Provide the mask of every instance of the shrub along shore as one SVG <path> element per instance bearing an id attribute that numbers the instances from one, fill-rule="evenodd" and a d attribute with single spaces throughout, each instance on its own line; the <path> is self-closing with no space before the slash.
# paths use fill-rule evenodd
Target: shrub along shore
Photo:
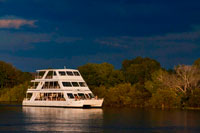
<path id="1" fill-rule="evenodd" d="M 124 60 L 122 63 L 122 67 L 120 70 L 116 70 L 112 64 L 106 63 L 99 64 L 89 63 L 79 67 L 78 68 L 81 74 L 90 88 L 93 93 L 98 96 L 105 99 L 104 106 L 119 107 L 141 107 L 164 108 L 190 108 L 188 109 L 200 108 L 200 58 L 195 61 L 192 65 L 179 65 L 174 67 L 173 69 L 167 70 L 161 67 L 160 63 L 153 59 L 147 58 L 137 57 L 131 60 Z M 0 61 L 0 101 L 8 101 L 21 102 L 25 96 L 25 93 L 28 87 L 30 81 L 34 76 L 30 73 L 26 72 L 22 72 L 14 67 L 10 64 Z"/>

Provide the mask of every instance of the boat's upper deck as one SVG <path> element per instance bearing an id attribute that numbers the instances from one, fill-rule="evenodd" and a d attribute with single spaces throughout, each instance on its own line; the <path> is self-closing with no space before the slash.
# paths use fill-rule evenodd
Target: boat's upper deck
<path id="1" fill-rule="evenodd" d="M 74 69 L 45 69 L 41 70 L 38 70 L 36 71 L 37 73 L 35 77 L 35 80 L 73 80 L 82 81 L 83 79 L 81 75 L 78 70 Z"/>
<path id="2" fill-rule="evenodd" d="M 79 71 L 75 69 L 69 69 L 63 68 L 65 69 L 44 69 L 36 70 L 36 72 L 47 71 Z"/>

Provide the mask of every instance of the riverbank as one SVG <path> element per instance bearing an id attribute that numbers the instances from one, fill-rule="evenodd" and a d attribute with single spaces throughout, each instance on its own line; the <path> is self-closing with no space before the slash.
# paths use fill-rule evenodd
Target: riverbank
<path id="1" fill-rule="evenodd" d="M 134 109 L 132 110 L 137 109 L 137 110 L 140 109 L 150 110 L 148 109 L 152 110 L 151 109 L 153 110 L 155 109 L 164 110 L 199 110 L 200 112 L 200 108 L 194 107 L 181 107 L 177 108 L 179 107 L 167 108 L 163 108 L 147 107 L 130 107 L 122 106 L 124 107 L 115 106 L 111 106 L 113 107 L 109 106 L 103 105 L 102 109 L 106 109 L 106 110 L 115 108 L 116 109 L 122 109 L 126 110 L 129 109 Z M 21 102 L 17 101 L 11 101 L 13 102 L 9 101 L 0 101 L 0 106 L 10 106 L 10 107 L 14 106 L 12 107 L 17 106 L 22 106 L 22 100 Z M 59 107 L 62 108 L 64 107 Z M 54 108 L 53 106 L 52 108 Z M 58 108 L 57 106 L 56 108 Z"/>

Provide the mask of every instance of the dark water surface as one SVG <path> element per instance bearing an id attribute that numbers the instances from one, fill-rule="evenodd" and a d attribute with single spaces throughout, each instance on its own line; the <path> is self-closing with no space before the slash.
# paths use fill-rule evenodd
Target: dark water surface
<path id="1" fill-rule="evenodd" d="M 57 132 L 55 131 L 72 132 L 134 132 L 182 132 L 200 132 L 200 110 L 173 110 L 139 109 L 115 108 L 93 109 L 85 109 L 63 108 L 37 107 L 24 107 L 17 105 L 4 105 L 0 104 L 0 132 L 23 132 L 30 131 L 28 132 L 36 131 Z"/>

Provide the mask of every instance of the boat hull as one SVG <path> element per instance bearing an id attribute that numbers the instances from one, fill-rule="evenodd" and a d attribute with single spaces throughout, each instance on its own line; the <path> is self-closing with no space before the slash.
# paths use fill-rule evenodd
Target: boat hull
<path id="1" fill-rule="evenodd" d="M 92 100 L 81 100 L 77 101 L 73 100 L 74 101 L 28 101 L 24 100 L 22 104 L 24 106 L 41 106 L 46 107 L 44 106 L 49 107 L 72 107 L 83 108 L 85 107 L 98 108 L 102 107 L 103 101 L 103 99 L 96 99 Z"/>

